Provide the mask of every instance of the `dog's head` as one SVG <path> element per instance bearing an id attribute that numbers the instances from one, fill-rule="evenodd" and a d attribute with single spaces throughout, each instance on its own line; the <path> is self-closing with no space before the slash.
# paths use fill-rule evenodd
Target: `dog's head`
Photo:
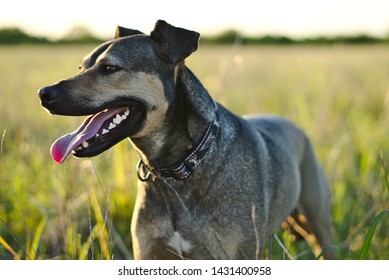
<path id="1" fill-rule="evenodd" d="M 127 137 L 139 137 L 159 128 L 163 122 L 170 104 L 174 101 L 177 73 L 185 58 L 197 49 L 199 36 L 196 32 L 174 27 L 163 21 L 159 20 L 149 36 L 135 30 L 118 27 L 114 39 L 99 46 L 83 59 L 79 73 L 71 77 L 39 90 L 39 95 L 43 106 L 52 114 L 75 116 L 90 115 L 77 130 L 58 139 L 51 147 L 51 153 L 54 160 L 62 163 L 71 152 L 78 157 L 88 157 L 97 155 L 106 150 Z"/>

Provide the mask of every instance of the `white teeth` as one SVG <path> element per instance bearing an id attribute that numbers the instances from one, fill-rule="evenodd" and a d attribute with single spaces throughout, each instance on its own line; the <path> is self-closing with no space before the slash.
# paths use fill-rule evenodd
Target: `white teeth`
<path id="1" fill-rule="evenodd" d="M 74 154 L 78 151 L 81 151 L 82 150 L 82 146 L 80 146 L 76 148 L 71 152 Z"/>
<path id="2" fill-rule="evenodd" d="M 82 147 L 87 148 L 89 146 L 88 142 L 85 141 L 82 143 Z"/>
<path id="3" fill-rule="evenodd" d="M 113 123 L 118 125 L 119 124 L 122 122 L 123 119 L 118 113 L 114 119 L 113 118 Z"/>
<path id="4" fill-rule="evenodd" d="M 121 121 L 121 117 L 120 120 L 118 118 L 114 118 L 112 122 L 117 125 L 118 123 L 119 125 Z"/>
<path id="5" fill-rule="evenodd" d="M 103 135 L 109 133 L 109 131 L 113 129 L 129 116 L 130 112 L 128 108 L 127 109 L 126 111 L 122 113 L 123 115 L 116 114 L 116 116 L 111 120 L 113 121 L 109 124 L 108 128 L 103 128 L 103 130 L 99 133 L 101 134 L 97 133 L 95 136 L 95 138 L 100 137 L 98 136 Z M 83 144 L 84 146 L 84 143 Z"/>
<path id="6" fill-rule="evenodd" d="M 129 116 L 130 113 L 128 107 L 127 109 L 123 115 L 116 114 L 116 115 L 112 120 L 112 121 L 109 125 L 107 129 L 103 129 L 102 134 L 106 134 L 107 133 L 118 125 Z"/>
<path id="7" fill-rule="evenodd" d="M 116 125 L 112 123 L 111 122 L 108 128 L 110 130 L 116 127 Z"/>

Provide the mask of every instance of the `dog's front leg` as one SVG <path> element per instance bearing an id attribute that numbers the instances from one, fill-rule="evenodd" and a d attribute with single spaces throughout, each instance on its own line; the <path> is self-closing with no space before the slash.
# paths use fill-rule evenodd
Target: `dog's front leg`
<path id="1" fill-rule="evenodd" d="M 152 191 L 153 186 L 149 186 L 147 182 L 143 183 L 139 183 L 138 186 L 137 197 L 132 218 L 131 227 L 132 242 L 134 254 L 134 259 L 139 260 L 154 260 L 177 259 L 181 258 L 169 247 L 169 241 L 174 232 L 174 228 L 172 222 L 164 208 L 165 203 L 161 199 L 156 193 Z M 153 200 L 147 197 L 147 193 L 148 191 L 152 193 Z"/>

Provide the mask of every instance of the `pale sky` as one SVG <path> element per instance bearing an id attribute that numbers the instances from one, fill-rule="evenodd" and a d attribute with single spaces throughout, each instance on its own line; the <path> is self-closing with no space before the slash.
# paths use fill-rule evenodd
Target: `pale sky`
<path id="1" fill-rule="evenodd" d="M 112 38 L 116 24 L 140 30 L 148 34 L 153 28 L 156 19 L 163 19 L 176 26 L 194 30 L 206 35 L 213 34 L 231 28 L 238 30 L 248 35 L 281 34 L 292 36 L 330 35 L 364 33 L 375 35 L 389 35 L 389 0 L 255 0 L 218 1 L 214 0 L 161 0 L 157 1 L 147 0 L 114 0 L 98 1 L 68 0 L 64 1 L 46 0 L 2 0 L 0 7 L 0 27 L 18 26 L 35 35 L 41 35 L 59 38 L 75 25 L 82 25 L 87 27 L 97 35 Z"/>

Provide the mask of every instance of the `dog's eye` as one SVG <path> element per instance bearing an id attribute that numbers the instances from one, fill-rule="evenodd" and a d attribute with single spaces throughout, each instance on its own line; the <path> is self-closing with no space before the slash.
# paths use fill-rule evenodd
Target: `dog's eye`
<path id="1" fill-rule="evenodd" d="M 102 73 L 106 74 L 110 74 L 115 72 L 119 70 L 119 68 L 115 66 L 109 65 L 103 65 L 101 69 Z"/>

